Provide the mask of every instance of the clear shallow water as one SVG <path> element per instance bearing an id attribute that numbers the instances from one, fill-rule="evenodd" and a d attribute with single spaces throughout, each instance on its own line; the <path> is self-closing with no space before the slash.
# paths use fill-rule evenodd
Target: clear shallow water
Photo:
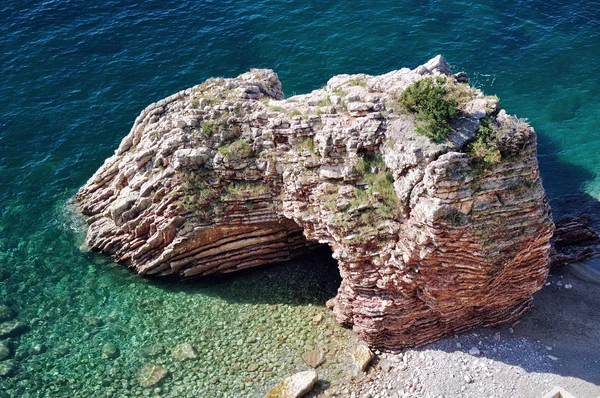
<path id="1" fill-rule="evenodd" d="M 322 309 L 324 301 L 335 293 L 335 282 L 322 287 L 319 271 L 326 268 L 326 277 L 336 278 L 325 255 L 211 282 L 189 285 L 152 283 L 133 276 L 128 271 L 78 249 L 81 237 L 65 210 L 65 203 L 116 147 L 141 109 L 150 103 L 212 76 L 234 76 L 253 67 L 269 67 L 278 73 L 288 96 L 323 86 L 334 74 L 361 72 L 378 74 L 406 66 L 415 67 L 441 52 L 457 71 L 466 70 L 473 83 L 489 94 L 497 94 L 508 111 L 529 119 L 539 134 L 539 158 L 544 184 L 551 200 L 581 190 L 595 200 L 600 194 L 600 117 L 597 106 L 600 95 L 600 5 L 594 1 L 435 1 L 381 2 L 203 1 L 145 1 L 139 4 L 117 0 L 95 2 L 69 1 L 7 0 L 0 3 L 0 110 L 0 268 L 8 272 L 0 283 L 0 298 L 18 311 L 31 330 L 15 341 L 16 376 L 0 379 L 0 396 L 85 396 L 96 395 L 139 396 L 134 373 L 149 358 L 142 356 L 147 347 L 162 343 L 167 351 L 150 359 L 170 364 L 173 376 L 158 391 L 146 390 L 147 395 L 182 396 L 203 390 L 205 395 L 259 396 L 269 383 L 302 364 L 295 362 L 299 348 L 283 342 L 265 349 L 274 356 L 263 358 L 249 342 L 237 347 L 238 337 L 248 333 L 247 323 L 257 316 L 270 332 L 261 337 L 272 342 L 282 334 L 305 345 L 326 337 L 296 330 Z M 168 348 L 187 340 L 208 351 L 221 344 L 224 351 L 252 353 L 245 358 L 234 355 L 230 362 L 204 354 L 204 361 L 171 362 Z M 100 350 L 107 341 L 116 344 L 122 352 L 117 361 L 102 359 Z M 33 355 L 31 347 L 44 342 L 47 352 Z M 261 367 L 258 373 L 242 370 L 257 360 Z M 269 362 L 283 363 L 283 369 L 273 370 Z M 280 359 L 293 356 L 291 365 Z M 243 381 L 260 374 L 260 380 Z"/>

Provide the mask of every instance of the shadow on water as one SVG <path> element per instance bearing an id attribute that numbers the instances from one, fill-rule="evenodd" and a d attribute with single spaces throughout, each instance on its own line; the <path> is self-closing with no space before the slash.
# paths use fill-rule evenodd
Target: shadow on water
<path id="1" fill-rule="evenodd" d="M 183 292 L 189 294 L 200 294 L 212 297 L 218 297 L 232 303 L 306 305 L 304 304 L 324 305 L 327 300 L 335 296 L 339 287 L 341 280 L 336 260 L 331 257 L 331 249 L 324 247 L 300 257 L 286 262 L 272 264 L 239 271 L 230 274 L 210 276 L 182 281 L 152 279 L 156 286 L 171 292 Z"/>

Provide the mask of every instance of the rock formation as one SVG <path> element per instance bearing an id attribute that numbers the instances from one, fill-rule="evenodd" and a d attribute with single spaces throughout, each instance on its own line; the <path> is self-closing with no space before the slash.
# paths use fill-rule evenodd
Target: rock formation
<path id="1" fill-rule="evenodd" d="M 543 285 L 548 271 L 548 253 L 553 224 L 538 172 L 535 133 L 526 123 L 499 110 L 497 97 L 488 97 L 466 84 L 465 74 L 454 76 L 440 55 L 414 70 L 402 69 L 379 76 L 342 75 L 331 78 L 323 89 L 285 99 L 277 75 L 269 70 L 252 70 L 233 79 L 212 79 L 146 107 L 116 151 L 77 194 L 81 210 L 88 218 L 87 243 L 91 249 L 109 254 L 143 275 L 189 277 L 228 272 L 292 258 L 320 245 L 330 245 L 343 280 L 333 304 L 338 322 L 353 329 L 373 347 L 392 349 L 429 343 L 447 334 L 462 331 L 478 325 L 489 326 L 517 319 L 530 307 L 531 295 Z"/>
<path id="2" fill-rule="evenodd" d="M 577 263 L 598 255 L 596 247 L 600 240 L 600 238 L 596 232 L 589 227 L 590 220 L 589 217 L 578 217 L 568 216 L 562 218 L 556 222 L 556 227 L 551 242 L 552 247 L 550 251 L 550 265 L 551 269 L 557 269 L 572 263 Z"/>

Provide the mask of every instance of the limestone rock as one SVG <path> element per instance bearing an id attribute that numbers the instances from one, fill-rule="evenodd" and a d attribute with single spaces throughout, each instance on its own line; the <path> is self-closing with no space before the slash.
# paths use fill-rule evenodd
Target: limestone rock
<path id="1" fill-rule="evenodd" d="M 363 345 L 359 345 L 355 350 L 352 355 L 354 362 L 359 369 L 363 372 L 367 369 L 370 363 L 374 359 L 374 354 L 367 346 Z"/>
<path id="2" fill-rule="evenodd" d="M 265 396 L 265 398 L 298 398 L 303 396 L 311 390 L 318 379 L 317 371 L 311 370 L 297 373 L 285 379 L 279 384 L 271 389 Z"/>
<path id="3" fill-rule="evenodd" d="M 7 321 L 0 324 L 0 338 L 11 337 L 16 337 L 22 334 L 27 331 L 27 326 L 23 323 L 15 319 L 14 320 Z"/>
<path id="4" fill-rule="evenodd" d="M 178 361 L 183 361 L 189 359 L 197 359 L 197 353 L 193 346 L 189 343 L 182 343 L 173 348 L 171 353 L 173 358 Z"/>
<path id="5" fill-rule="evenodd" d="M 446 60 L 439 56 L 414 70 L 400 69 L 377 77 L 363 74 L 333 76 L 324 88 L 284 100 L 280 82 L 272 70 L 256 69 L 232 79 L 213 79 L 165 98 L 143 110 L 117 150 L 77 193 L 81 210 L 88 218 L 87 245 L 134 269 L 141 275 L 190 277 L 229 272 L 290 259 L 323 245 L 329 245 L 339 265 L 342 282 L 335 299 L 329 302 L 339 323 L 356 331 L 371 347 L 395 349 L 429 343 L 446 335 L 477 327 L 512 322 L 522 316 L 531 304 L 531 295 L 542 286 L 548 273 L 549 242 L 553 229 L 549 206 L 540 181 L 536 157 L 536 136 L 532 128 L 498 108 L 498 100 L 455 79 Z M 459 117 L 450 121 L 448 137 L 438 142 L 418 133 L 419 119 L 399 107 L 398 99 L 406 89 L 424 78 L 460 96 Z M 494 132 L 493 162 L 485 163 L 469 144 L 492 128 Z"/>
<path id="6" fill-rule="evenodd" d="M 166 377 L 170 373 L 167 369 L 157 364 L 152 363 L 148 363 L 143 366 L 139 371 L 137 375 L 137 379 L 140 385 L 145 388 L 151 387 L 156 385 Z"/>
<path id="7" fill-rule="evenodd" d="M 313 368 L 316 368 L 324 362 L 324 356 L 322 351 L 318 349 L 312 349 L 314 350 L 307 351 L 302 354 L 302 358 L 306 364 Z"/>

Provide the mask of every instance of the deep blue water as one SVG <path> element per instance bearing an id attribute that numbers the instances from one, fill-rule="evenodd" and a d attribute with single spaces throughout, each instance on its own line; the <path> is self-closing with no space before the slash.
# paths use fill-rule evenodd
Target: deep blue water
<path id="1" fill-rule="evenodd" d="M 139 350 L 160 340 L 167 346 L 189 339 L 214 348 L 227 339 L 221 334 L 204 332 L 223 322 L 234 331 L 244 334 L 244 324 L 229 321 L 250 311 L 300 317 L 293 308 L 319 308 L 336 287 L 315 290 L 320 266 L 313 266 L 314 280 L 300 275 L 291 284 L 287 276 L 303 265 L 292 264 L 210 284 L 187 287 L 149 284 L 99 257 L 79 251 L 82 236 L 64 204 L 114 150 L 145 105 L 213 76 L 233 77 L 253 67 L 270 67 L 278 73 L 287 96 L 322 87 L 331 76 L 341 73 L 379 74 L 406 66 L 415 67 L 441 52 L 456 71 L 464 70 L 486 94 L 498 94 L 506 111 L 528 119 L 538 132 L 538 155 L 544 185 L 552 201 L 573 192 L 585 192 L 590 201 L 600 197 L 600 2 L 580 0 L 484 1 L 284 1 L 161 1 L 3 0 L 0 6 L 0 267 L 5 272 L 0 285 L 0 299 L 15 309 L 31 329 L 14 342 L 12 362 L 17 366 L 13 376 L 0 378 L 0 395 L 15 396 L 134 396 L 140 393 L 133 375 L 143 360 Z M 194 392 L 212 396 L 259 395 L 271 381 L 267 375 L 246 383 L 244 371 L 219 380 L 222 366 L 245 365 L 248 360 L 232 359 L 232 363 L 209 361 L 201 373 L 181 364 L 157 394 L 180 397 Z M 104 343 L 115 342 L 123 353 L 114 363 L 99 356 Z M 198 322 L 169 314 L 194 307 Z M 264 286 L 274 284 L 269 278 L 282 282 L 277 294 L 269 296 Z M 31 346 L 44 343 L 45 353 L 32 353 Z M 299 333 L 294 325 L 280 326 L 292 335 Z M 168 363 L 167 353 L 153 360 Z M 266 317 L 264 323 L 277 323 L 279 318 Z M 264 307 L 283 302 L 277 311 Z M 179 380 L 189 389 L 175 390 Z M 189 380 L 180 378 L 192 372 L 197 376 Z M 283 348 L 268 348 L 284 356 Z M 109 380 L 132 380 L 118 385 Z"/>

